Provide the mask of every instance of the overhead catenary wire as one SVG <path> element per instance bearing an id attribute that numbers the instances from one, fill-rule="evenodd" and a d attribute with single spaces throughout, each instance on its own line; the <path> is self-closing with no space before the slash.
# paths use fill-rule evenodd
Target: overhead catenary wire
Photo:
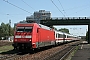
<path id="1" fill-rule="evenodd" d="M 0 15 L 26 15 L 28 14 L 18 13 L 12 14 L 10 13 L 0 12 Z"/>
<path id="2" fill-rule="evenodd" d="M 80 12 L 85 10 L 89 8 L 90 6 L 88 6 L 84 8 L 72 13 L 70 15 L 78 13 L 80 13 Z"/>
<path id="3" fill-rule="evenodd" d="M 5 14 L 1 12 L 0 11 L 0 15 L 7 15 Z"/>
<path id="4" fill-rule="evenodd" d="M 66 11 L 73 10 L 79 9 L 90 5 L 88 4 L 83 5 L 79 6 L 66 9 L 65 10 L 65 11 L 68 10 Z"/>
<path id="5" fill-rule="evenodd" d="M 90 6 L 88 6 L 84 8 L 79 10 L 80 11 L 75 12 L 77 13 L 80 12 L 89 8 Z"/>
<path id="6" fill-rule="evenodd" d="M 23 0 L 21 0 L 21 1 L 34 10 L 36 10 L 28 4 Z"/>
<path id="7" fill-rule="evenodd" d="M 11 5 L 20 9 L 28 13 L 33 14 L 28 11 L 24 9 L 13 4 L 8 1 L 4 0 L 2 1 L 4 1 Z"/>
<path id="8" fill-rule="evenodd" d="M 65 16 L 62 12 L 52 0 L 51 1 L 59 11 L 61 13 L 62 13 L 63 16 L 65 17 Z"/>
<path id="9" fill-rule="evenodd" d="M 62 4 L 61 4 L 60 0 L 58 0 L 60 5 L 61 5 L 62 8 L 65 14 L 67 15 L 64 9 Z"/>

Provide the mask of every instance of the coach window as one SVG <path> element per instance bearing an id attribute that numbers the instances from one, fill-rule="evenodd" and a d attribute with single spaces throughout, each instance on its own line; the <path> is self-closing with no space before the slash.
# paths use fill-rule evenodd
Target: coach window
<path id="1" fill-rule="evenodd" d="M 58 34 L 56 34 L 56 38 L 58 38 Z"/>
<path id="2" fill-rule="evenodd" d="M 60 38 L 63 38 L 63 36 L 64 35 L 60 34 Z"/>
<path id="3" fill-rule="evenodd" d="M 69 36 L 66 37 L 69 38 Z"/>
<path id="4" fill-rule="evenodd" d="M 60 34 L 58 34 L 58 38 L 60 38 Z"/>
<path id="5" fill-rule="evenodd" d="M 66 38 L 66 35 L 63 35 L 64 38 Z"/>

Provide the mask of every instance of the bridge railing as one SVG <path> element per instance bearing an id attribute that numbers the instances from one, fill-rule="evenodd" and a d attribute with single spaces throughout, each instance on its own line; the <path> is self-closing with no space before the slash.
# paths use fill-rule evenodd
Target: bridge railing
<path id="1" fill-rule="evenodd" d="M 90 19 L 90 17 L 53 17 L 51 19 L 53 20 L 58 19 L 56 20 L 65 19 Z"/>

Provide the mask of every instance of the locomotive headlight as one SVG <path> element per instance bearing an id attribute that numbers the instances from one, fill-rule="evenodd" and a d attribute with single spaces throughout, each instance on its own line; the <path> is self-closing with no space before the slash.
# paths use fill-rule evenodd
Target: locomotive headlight
<path id="1" fill-rule="evenodd" d="M 32 38 L 31 34 L 30 36 L 26 36 L 26 38 Z"/>
<path id="2" fill-rule="evenodd" d="M 31 43 L 34 45 L 36 43 Z"/>
<path id="3" fill-rule="evenodd" d="M 21 36 L 16 35 L 15 38 L 21 38 Z"/>
<path id="4" fill-rule="evenodd" d="M 17 39 L 14 40 L 17 41 Z"/>
<path id="5" fill-rule="evenodd" d="M 31 41 L 31 40 L 32 39 L 28 40 Z"/>

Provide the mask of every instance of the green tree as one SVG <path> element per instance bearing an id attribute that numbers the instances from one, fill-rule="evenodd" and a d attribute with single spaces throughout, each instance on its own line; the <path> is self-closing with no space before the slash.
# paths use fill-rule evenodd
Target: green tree
<path id="1" fill-rule="evenodd" d="M 70 34 L 68 29 L 64 28 L 60 28 L 62 29 L 59 29 L 59 31 L 64 32 Z"/>
<path id="2" fill-rule="evenodd" d="M 15 35 L 14 34 L 14 28 L 11 28 L 11 36 Z"/>
<path id="3" fill-rule="evenodd" d="M 57 30 L 57 28 L 53 27 L 54 30 Z"/>
<path id="4" fill-rule="evenodd" d="M 53 26 L 51 26 L 49 27 L 55 30 L 56 30 L 58 29 Z"/>
<path id="5" fill-rule="evenodd" d="M 0 40 L 1 38 L 1 37 L 5 37 L 12 36 L 14 33 L 14 28 L 10 28 L 12 27 L 8 24 L 6 24 L 2 22 L 0 28 Z"/>
<path id="6" fill-rule="evenodd" d="M 7 25 L 3 23 L 1 23 L 1 37 L 8 36 L 9 32 L 8 32 L 9 30 L 8 27 L 9 29 L 8 24 Z"/>

